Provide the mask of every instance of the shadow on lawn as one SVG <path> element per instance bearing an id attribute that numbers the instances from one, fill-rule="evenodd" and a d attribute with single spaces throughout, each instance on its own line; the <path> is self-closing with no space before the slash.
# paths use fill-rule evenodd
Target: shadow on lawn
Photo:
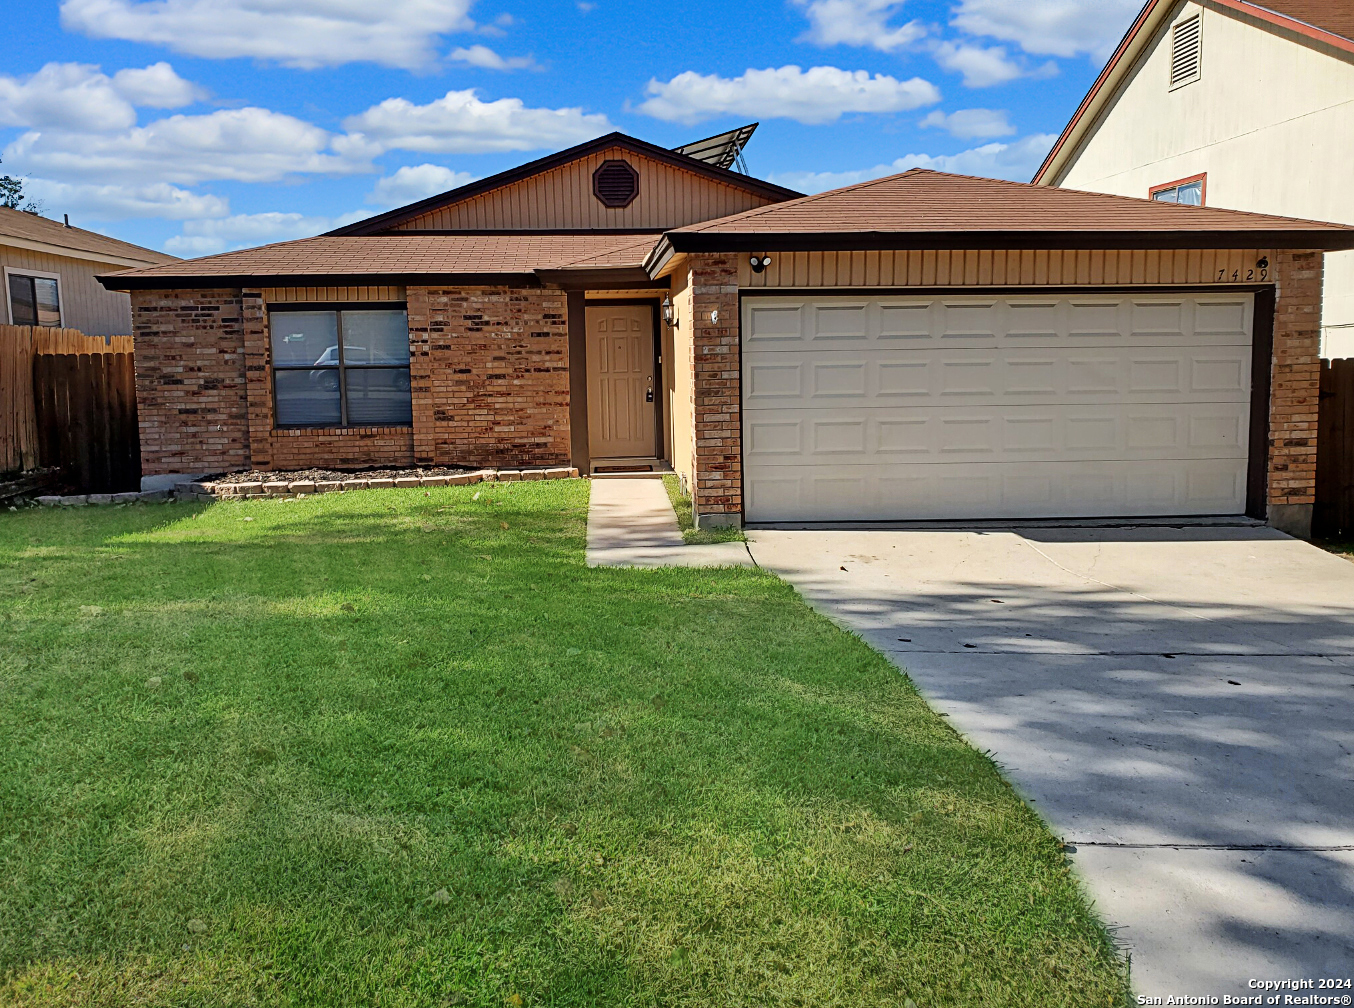
<path id="1" fill-rule="evenodd" d="M 821 1005 L 929 994 L 917 1003 L 1078 1005 L 1119 992 L 1116 967 L 1051 838 L 984 760 L 960 741 L 878 655 L 805 609 L 786 584 L 759 571 L 589 570 L 583 564 L 581 511 L 528 495 L 475 505 L 451 493 L 393 511 L 379 496 L 74 515 L 50 548 L 38 527 L 14 536 L 21 564 L 0 569 L 0 596 L 18 644 L 9 665 L 0 835 L 24 836 L 0 917 L 0 971 L 66 963 L 118 991 L 125 980 L 167 1005 L 184 989 L 208 1004 L 225 989 L 310 1003 L 500 1004 L 517 992 L 572 1005 L 684 996 L 691 1005 L 773 1000 Z"/>

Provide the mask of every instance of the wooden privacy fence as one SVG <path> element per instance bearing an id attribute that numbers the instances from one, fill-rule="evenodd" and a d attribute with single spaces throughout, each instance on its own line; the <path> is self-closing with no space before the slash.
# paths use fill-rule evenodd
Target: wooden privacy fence
<path id="1" fill-rule="evenodd" d="M 1324 537 L 1354 537 L 1354 358 L 1321 361 L 1316 500 L 1313 532 Z"/>
<path id="2" fill-rule="evenodd" d="M 140 467 L 131 336 L 89 337 L 78 330 L 0 325 L 0 473 L 55 467 L 61 469 L 60 480 L 69 490 L 84 493 L 108 493 L 139 489 Z"/>

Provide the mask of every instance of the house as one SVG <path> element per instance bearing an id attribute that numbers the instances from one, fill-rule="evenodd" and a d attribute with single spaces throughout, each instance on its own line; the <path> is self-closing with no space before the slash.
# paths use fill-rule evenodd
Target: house
<path id="1" fill-rule="evenodd" d="M 130 301 L 126 293 L 107 290 L 94 277 L 112 270 L 159 265 L 178 261 L 170 256 L 19 210 L 0 207 L 0 268 L 4 275 L 3 311 L 0 323 L 74 328 L 90 335 L 115 335 L 131 333 Z"/>
<path id="2" fill-rule="evenodd" d="M 801 196 L 683 154 L 613 133 L 546 159 L 322 236 L 107 276 L 104 284 L 132 293 L 144 472 L 148 474 L 388 465 L 577 465 L 582 471 L 673 466 L 690 489 L 698 524 L 1249 514 L 1301 533 L 1309 527 L 1314 479 L 1318 321 L 1323 251 L 1354 248 L 1354 227 L 915 170 L 816 196 Z"/>
<path id="3" fill-rule="evenodd" d="M 1150 0 L 1090 90 L 1035 177 L 1038 184 L 1354 224 L 1354 186 L 1349 185 L 1349 163 L 1354 154 L 1354 3 L 1338 0 Z M 1323 357 L 1354 356 L 1354 253 L 1340 252 L 1327 256 L 1323 305 Z"/>

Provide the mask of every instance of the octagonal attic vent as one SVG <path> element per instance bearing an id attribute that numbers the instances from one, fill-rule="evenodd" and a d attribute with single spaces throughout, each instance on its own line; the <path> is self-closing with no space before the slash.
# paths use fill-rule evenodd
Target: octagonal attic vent
<path id="1" fill-rule="evenodd" d="M 608 207 L 619 208 L 628 206 L 638 195 L 638 172 L 625 160 L 606 160 L 593 173 L 593 188 L 595 197 Z"/>

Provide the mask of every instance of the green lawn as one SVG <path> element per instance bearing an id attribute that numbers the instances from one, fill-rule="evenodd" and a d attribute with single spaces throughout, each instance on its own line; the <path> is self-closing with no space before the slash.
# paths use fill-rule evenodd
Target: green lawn
<path id="1" fill-rule="evenodd" d="M 718 1006 L 945 1005 L 1094 1006 L 1124 1003 L 1122 971 L 1054 839 L 983 757 L 965 745 L 881 656 L 806 608 L 787 584 L 755 570 L 589 570 L 583 563 L 586 481 L 336 494 L 296 500 L 0 512 L 0 1005 Z"/>
<path id="2" fill-rule="evenodd" d="M 695 528 L 691 498 L 683 493 L 678 476 L 674 474 L 665 474 L 662 478 L 685 542 L 689 545 L 695 545 L 746 541 L 746 537 L 741 528 L 733 527 Z"/>

